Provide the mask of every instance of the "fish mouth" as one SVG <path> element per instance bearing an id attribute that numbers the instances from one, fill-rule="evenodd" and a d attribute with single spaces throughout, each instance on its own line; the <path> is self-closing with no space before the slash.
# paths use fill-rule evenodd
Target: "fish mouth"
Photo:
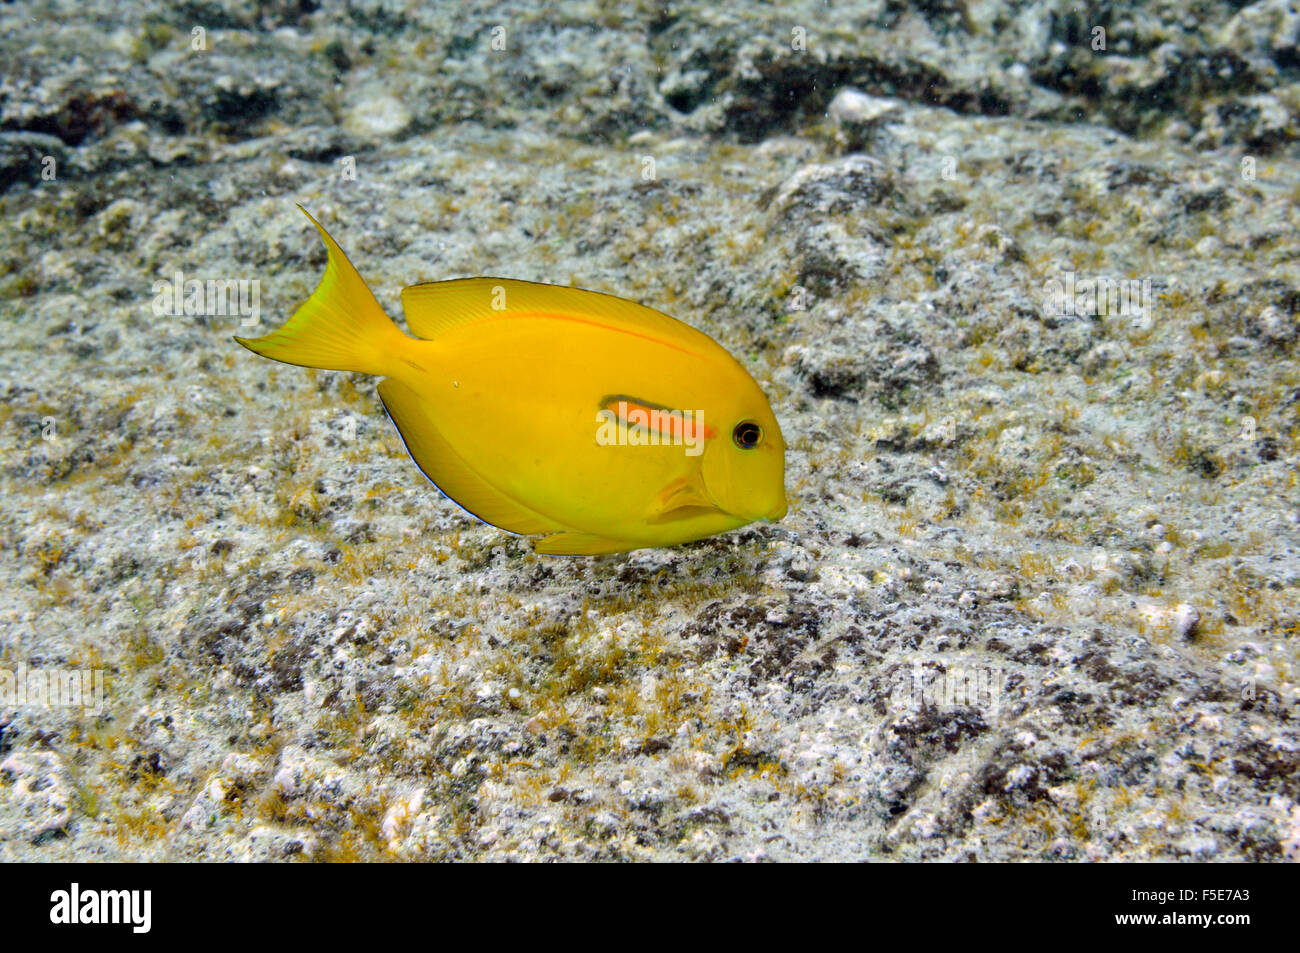
<path id="1" fill-rule="evenodd" d="M 748 518 L 751 522 L 756 522 L 760 521 L 772 523 L 779 522 L 788 513 L 788 504 L 783 500 L 781 503 L 764 512 L 756 513 Z"/>
<path id="2" fill-rule="evenodd" d="M 738 507 L 733 510 L 723 506 L 712 493 L 706 485 L 704 489 L 712 508 L 712 512 L 721 514 L 736 520 L 742 520 L 746 523 L 763 521 L 776 522 L 784 518 L 788 511 L 788 500 L 783 495 L 778 504 L 764 512 L 755 512 L 747 507 Z"/>
<path id="3" fill-rule="evenodd" d="M 745 508 L 735 512 L 730 512 L 720 507 L 719 511 L 738 519 L 742 519 L 746 522 L 766 522 L 775 523 L 785 517 L 788 511 L 788 503 L 783 499 L 780 503 L 766 510 Z"/>

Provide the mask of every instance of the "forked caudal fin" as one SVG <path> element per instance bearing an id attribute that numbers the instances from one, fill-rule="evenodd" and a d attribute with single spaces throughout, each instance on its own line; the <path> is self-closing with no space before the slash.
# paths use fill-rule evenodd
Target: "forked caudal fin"
<path id="1" fill-rule="evenodd" d="M 314 292 L 279 330 L 256 339 L 234 338 L 238 343 L 262 356 L 286 363 L 323 369 L 353 371 L 376 375 L 388 375 L 396 353 L 407 339 L 381 308 L 373 294 L 340 247 L 322 226 L 300 205 L 299 207 L 317 229 L 329 253 L 326 271 Z"/>

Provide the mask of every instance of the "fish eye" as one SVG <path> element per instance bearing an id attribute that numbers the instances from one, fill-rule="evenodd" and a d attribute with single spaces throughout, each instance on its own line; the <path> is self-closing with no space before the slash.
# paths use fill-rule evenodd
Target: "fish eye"
<path id="1" fill-rule="evenodd" d="M 736 425 L 733 431 L 733 441 L 738 448 L 745 450 L 752 449 L 760 443 L 763 437 L 762 427 L 753 421 L 742 421 Z"/>

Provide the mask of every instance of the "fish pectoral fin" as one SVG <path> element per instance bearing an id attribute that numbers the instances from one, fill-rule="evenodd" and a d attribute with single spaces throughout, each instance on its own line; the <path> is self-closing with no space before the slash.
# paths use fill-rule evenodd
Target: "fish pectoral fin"
<path id="1" fill-rule="evenodd" d="M 645 547 L 640 543 L 611 539 L 590 534 L 571 532 L 564 532 L 545 537 L 534 544 L 534 552 L 544 555 L 598 555 L 622 552 Z"/>
<path id="2" fill-rule="evenodd" d="M 718 507 L 712 505 L 704 506 L 687 505 L 689 506 L 680 506 L 665 512 L 650 517 L 645 521 L 649 525 L 660 525 L 698 517 L 718 514 L 722 512 Z"/>
<path id="3" fill-rule="evenodd" d="M 646 519 L 649 524 L 660 524 L 721 511 L 709 496 L 704 486 L 701 473 L 697 471 L 668 483 L 658 494 L 655 507 Z"/>
<path id="4" fill-rule="evenodd" d="M 413 460 L 428 479 L 447 497 L 471 515 L 484 522 L 510 532 L 524 534 L 555 532 L 565 527 L 520 503 L 496 488 L 470 468 L 441 435 L 418 394 L 408 386 L 392 379 L 385 379 L 378 387 L 381 400 Z"/>

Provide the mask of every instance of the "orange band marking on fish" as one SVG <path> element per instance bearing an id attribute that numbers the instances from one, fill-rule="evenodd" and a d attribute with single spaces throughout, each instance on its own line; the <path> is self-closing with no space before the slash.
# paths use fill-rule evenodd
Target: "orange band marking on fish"
<path id="1" fill-rule="evenodd" d="M 702 437 L 706 439 L 716 438 L 717 430 L 713 426 L 701 423 L 695 413 L 671 408 L 622 395 L 613 395 L 605 398 L 600 405 L 602 409 L 614 414 L 623 425 L 649 430 L 674 442 L 694 443 Z M 643 416 L 638 421 L 631 418 L 632 412 L 638 412 Z"/>

